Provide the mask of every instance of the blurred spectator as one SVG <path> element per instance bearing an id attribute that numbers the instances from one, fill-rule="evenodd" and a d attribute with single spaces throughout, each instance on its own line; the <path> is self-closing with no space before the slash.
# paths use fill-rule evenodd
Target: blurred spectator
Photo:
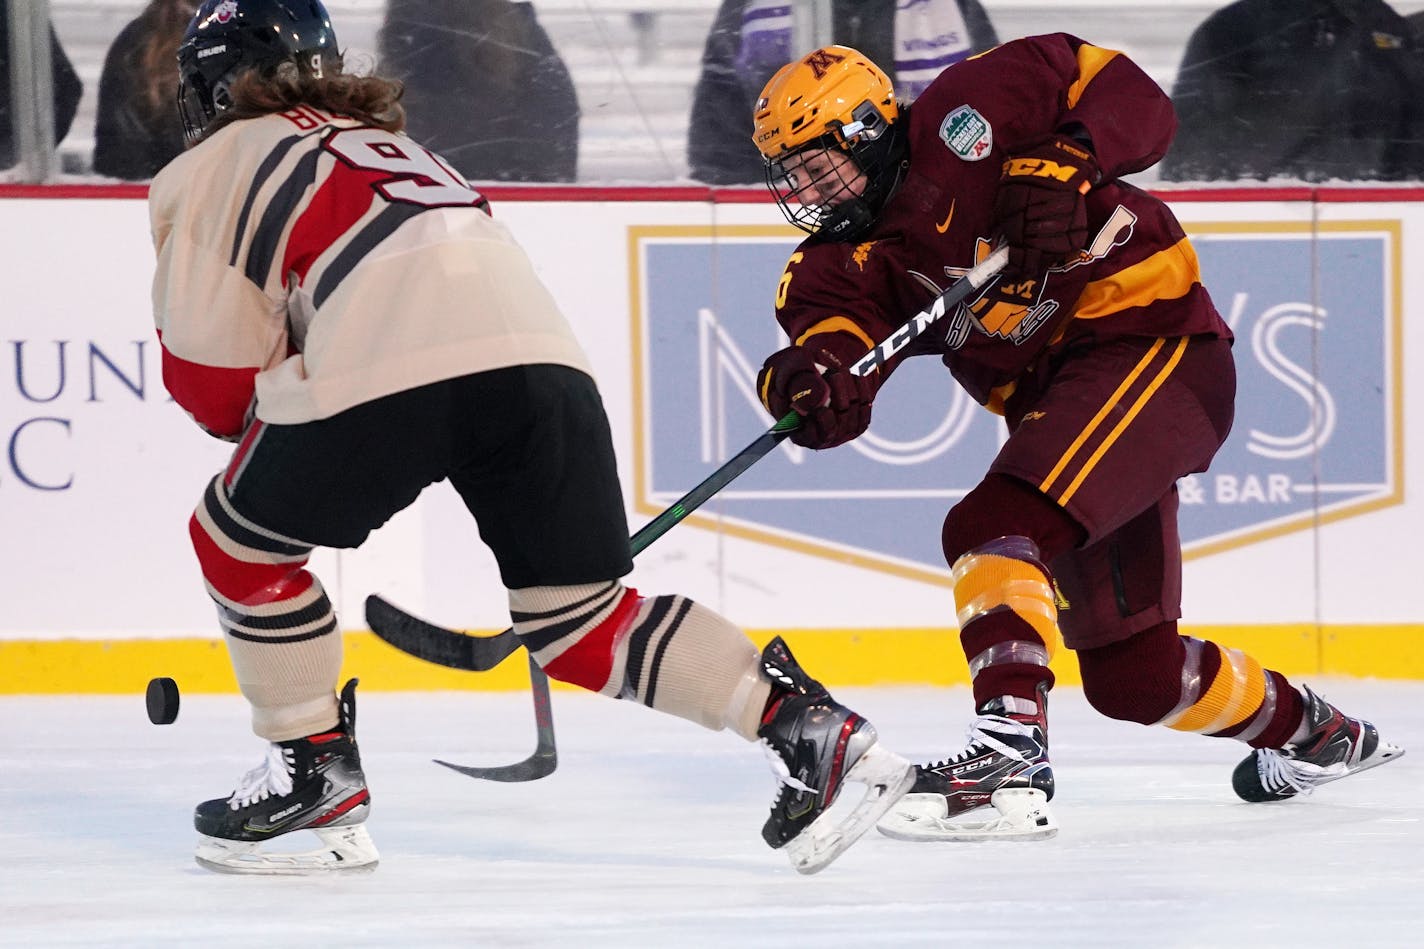
<path id="1" fill-rule="evenodd" d="M 51 25 L 50 29 L 54 110 L 54 138 L 56 145 L 67 135 L 74 118 L 82 92 L 82 84 Z M 8 3 L 0 2 L 0 170 L 14 165 L 20 158 L 15 151 L 15 135 L 12 108 L 9 14 Z"/>
<path id="2" fill-rule="evenodd" d="M 1160 168 L 1162 179 L 1182 180 L 1289 177 L 1312 181 L 1335 179 L 1390 180 L 1424 177 L 1424 53 L 1411 25 L 1382 0 L 1240 0 L 1210 15 L 1190 37 L 1172 94 L 1181 127 Z"/>
<path id="3" fill-rule="evenodd" d="M 506 0 L 389 0 L 378 40 L 381 72 L 404 82 L 409 135 L 448 159 L 468 180 L 558 182 L 576 179 L 580 109 L 570 74 L 529 3 Z"/>
<path id="4" fill-rule="evenodd" d="M 149 179 L 184 149 L 183 133 L 175 104 L 178 85 L 177 51 L 185 30 L 196 9 L 198 0 L 151 0 L 139 16 L 124 27 L 108 49 L 99 83 L 93 170 L 96 174 L 125 179 Z"/>
<path id="5" fill-rule="evenodd" d="M 752 114 L 756 98 L 775 71 L 795 57 L 791 37 L 793 0 L 723 0 L 702 53 L 702 71 L 694 93 L 688 140 L 688 154 L 692 178 L 715 186 L 764 182 L 764 163 L 751 141 Z M 889 72 L 901 103 L 908 104 L 946 66 L 997 45 L 998 38 L 979 0 L 877 0 L 831 0 L 832 33 L 824 42 L 853 47 Z"/>

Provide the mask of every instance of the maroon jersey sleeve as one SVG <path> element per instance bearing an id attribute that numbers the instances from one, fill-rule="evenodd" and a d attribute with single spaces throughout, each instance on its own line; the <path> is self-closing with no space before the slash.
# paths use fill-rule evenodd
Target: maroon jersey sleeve
<path id="1" fill-rule="evenodd" d="M 994 130 L 994 145 L 1005 153 L 1075 124 L 1086 129 L 1105 179 L 1140 171 L 1157 162 L 1166 152 L 1176 129 L 1176 116 L 1167 94 L 1127 56 L 1061 33 L 1014 40 L 948 70 L 928 88 L 912 108 L 946 113 L 962 103 L 972 102 Z"/>
<path id="2" fill-rule="evenodd" d="M 815 337 L 815 343 L 836 353 L 845 362 L 852 362 L 884 339 L 902 322 L 885 308 L 884 281 L 878 255 L 872 254 L 875 242 L 858 244 L 811 241 L 804 242 L 788 261 L 781 280 L 776 303 L 776 317 L 792 344 L 803 344 Z"/>

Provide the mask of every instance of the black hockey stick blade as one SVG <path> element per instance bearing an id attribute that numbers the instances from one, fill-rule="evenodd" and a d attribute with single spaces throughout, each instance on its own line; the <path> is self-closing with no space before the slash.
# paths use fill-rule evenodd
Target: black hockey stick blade
<path id="1" fill-rule="evenodd" d="M 550 775 L 558 766 L 548 679 L 533 657 L 529 655 L 530 686 L 533 694 L 537 734 L 536 749 L 528 758 L 510 765 L 487 767 L 462 766 L 434 758 L 436 763 L 473 778 L 509 783 L 533 781 Z"/>
<path id="2" fill-rule="evenodd" d="M 473 671 L 488 671 L 498 665 L 521 646 L 512 629 L 493 636 L 475 636 L 431 624 L 412 615 L 373 593 L 365 601 L 366 623 L 377 636 L 395 648 L 428 662 L 452 668 Z"/>

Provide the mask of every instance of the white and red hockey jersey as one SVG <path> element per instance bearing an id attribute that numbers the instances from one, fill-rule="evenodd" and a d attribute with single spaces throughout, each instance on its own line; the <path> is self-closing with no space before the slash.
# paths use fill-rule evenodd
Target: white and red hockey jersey
<path id="1" fill-rule="evenodd" d="M 322 419 L 373 399 L 441 380 L 512 365 L 553 363 L 591 372 L 586 356 L 522 248 L 488 212 L 487 201 L 444 161 L 408 138 L 305 107 L 227 126 L 165 167 L 150 185 L 150 217 L 157 258 L 152 304 L 163 351 L 163 381 L 176 401 L 208 432 L 229 439 L 241 435 L 250 411 L 265 423 L 292 424 Z"/>

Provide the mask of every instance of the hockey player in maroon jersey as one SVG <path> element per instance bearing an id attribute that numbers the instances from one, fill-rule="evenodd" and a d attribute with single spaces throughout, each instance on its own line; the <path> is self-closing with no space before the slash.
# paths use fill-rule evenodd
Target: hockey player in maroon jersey
<path id="1" fill-rule="evenodd" d="M 1062 34 L 1023 38 L 946 69 L 909 108 L 898 108 L 890 82 L 878 67 L 852 48 L 829 46 L 785 66 L 770 80 L 756 106 L 753 137 L 767 164 L 769 185 L 789 221 L 811 234 L 790 258 L 777 293 L 776 317 L 793 344 L 767 358 L 757 381 L 762 400 L 774 418 L 793 409 L 805 418 L 793 440 L 816 450 L 843 444 L 866 431 L 877 389 L 907 355 L 937 355 L 966 391 L 1005 419 L 1010 435 L 981 482 L 946 514 L 942 538 L 977 709 L 965 749 L 918 770 L 914 788 L 880 824 L 882 832 L 907 839 L 1045 838 L 1056 832 L 1045 698 L 1055 679 L 1048 665 L 1061 640 L 1076 652 L 1088 701 L 1112 718 L 1237 739 L 1254 749 L 1232 774 L 1235 791 L 1249 801 L 1279 800 L 1401 755 L 1375 730 L 1233 648 L 1179 634 L 1181 562 L 1175 481 L 1205 469 L 1231 427 L 1235 386 L 1230 333 L 1202 285 L 1194 251 L 1166 204 L 1118 179 L 1160 160 L 1176 126 L 1168 97 L 1127 57 Z M 881 372 L 858 378 L 845 369 L 1001 241 L 1009 246 L 1009 264 L 976 300 L 948 315 Z"/>
<path id="2" fill-rule="evenodd" d="M 629 538 L 608 424 L 586 357 L 531 263 L 475 190 L 443 160 L 404 136 L 399 86 L 382 78 L 344 74 L 328 14 L 317 0 L 209 0 L 199 8 L 180 49 L 181 111 L 193 145 L 154 179 L 149 202 L 158 262 L 153 297 L 166 385 L 176 401 L 210 434 L 238 443 L 228 468 L 211 481 L 189 524 L 192 541 L 258 735 L 271 741 L 269 753 L 230 796 L 197 806 L 198 861 L 225 872 L 281 873 L 371 866 L 378 857 L 365 826 L 370 799 L 355 740 L 354 679 L 337 695 L 341 631 L 321 582 L 305 566 L 314 546 L 353 548 L 430 484 L 448 478 L 468 506 L 501 568 L 515 631 L 549 676 L 764 743 L 783 782 L 762 836 L 804 872 L 819 870 L 870 828 L 915 779 L 912 765 L 878 745 L 875 730 L 801 670 L 779 637 L 761 651 L 725 618 L 682 596 L 642 596 L 618 581 L 631 569 Z M 323 847 L 305 854 L 273 853 L 264 843 L 302 828 L 317 831 Z M 866 786 L 850 814 L 826 814 L 847 781 Z"/>

